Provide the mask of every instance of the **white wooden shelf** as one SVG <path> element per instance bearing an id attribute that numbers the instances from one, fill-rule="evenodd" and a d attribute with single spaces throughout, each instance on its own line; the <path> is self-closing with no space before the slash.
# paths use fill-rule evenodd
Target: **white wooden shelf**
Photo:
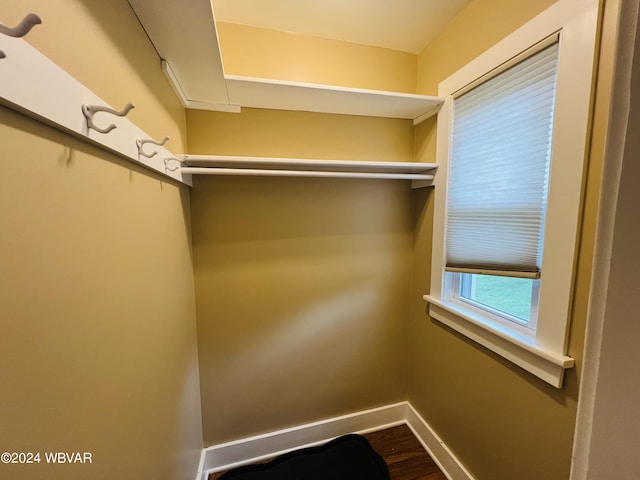
<path id="1" fill-rule="evenodd" d="M 394 92 L 343 87 L 236 76 L 225 75 L 230 103 L 244 107 L 303 111 L 391 118 L 410 119 L 417 123 L 436 114 L 444 101 L 440 97 Z"/>
<path id="2" fill-rule="evenodd" d="M 199 109 L 226 110 L 229 105 L 211 0 L 128 0 L 136 15 L 163 61 L 162 68 L 185 107 Z"/>
<path id="3" fill-rule="evenodd" d="M 416 124 L 436 114 L 443 102 L 442 98 L 415 94 L 353 88 L 228 75 L 224 73 L 213 12 L 210 0 L 185 0 L 178 2 L 171 0 L 128 0 L 163 60 L 162 67 L 185 108 L 232 112 L 240 112 L 242 107 L 305 111 L 391 118 L 410 119 Z"/>
<path id="4" fill-rule="evenodd" d="M 330 178 L 392 179 L 397 180 L 411 180 L 413 189 L 432 185 L 437 169 L 437 164 L 410 162 L 384 162 L 368 161 L 301 159 L 228 156 L 187 155 L 183 157 L 181 172 L 186 175 L 224 175 L 257 176 L 313 177 Z"/>

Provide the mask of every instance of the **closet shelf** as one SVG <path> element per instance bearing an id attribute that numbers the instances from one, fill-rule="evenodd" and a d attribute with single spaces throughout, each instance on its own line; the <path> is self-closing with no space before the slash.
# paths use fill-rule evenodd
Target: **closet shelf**
<path id="1" fill-rule="evenodd" d="M 436 114 L 443 102 L 443 98 L 423 95 L 375 90 L 296 82 L 229 75 L 225 75 L 229 102 L 242 107 L 248 107 L 287 110 L 291 110 L 390 118 L 409 119 L 416 124 Z"/>
<path id="2" fill-rule="evenodd" d="M 192 109 L 232 112 L 240 112 L 242 107 L 291 110 L 405 119 L 411 119 L 416 124 L 436 114 L 443 102 L 443 98 L 414 94 L 344 87 L 231 75 L 225 74 L 217 36 L 214 14 L 210 0 L 189 0 L 187 9 L 182 3 L 168 0 L 128 0 L 162 59 L 162 69 L 185 107 Z"/>
<path id="3" fill-rule="evenodd" d="M 181 174 L 198 175 L 272 176 L 301 177 L 345 178 L 412 180 L 412 188 L 419 188 L 432 185 L 437 169 L 437 164 L 410 162 L 388 162 L 368 161 L 300 159 L 228 156 L 188 155 L 183 156 Z"/>

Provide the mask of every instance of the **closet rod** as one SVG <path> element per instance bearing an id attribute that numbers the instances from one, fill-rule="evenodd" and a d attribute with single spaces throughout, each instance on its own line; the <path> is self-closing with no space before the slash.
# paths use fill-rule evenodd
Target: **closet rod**
<path id="1" fill-rule="evenodd" d="M 232 168 L 183 167 L 181 169 L 182 174 L 205 175 L 225 175 L 248 176 L 269 176 L 292 177 L 304 177 L 370 179 L 383 179 L 414 180 L 433 181 L 434 175 L 421 174 L 389 173 L 349 172 L 319 171 L 289 170 L 268 170 L 262 169 Z"/>

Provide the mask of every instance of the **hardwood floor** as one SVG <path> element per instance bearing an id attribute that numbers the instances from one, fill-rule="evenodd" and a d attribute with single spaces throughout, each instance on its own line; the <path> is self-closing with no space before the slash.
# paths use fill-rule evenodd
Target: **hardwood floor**
<path id="1" fill-rule="evenodd" d="M 431 458 L 411 431 L 406 425 L 399 426 L 363 435 L 373 447 L 385 460 L 389 468 L 391 480 L 446 480 L 445 476 Z"/>
<path id="2" fill-rule="evenodd" d="M 364 435 L 374 449 L 383 457 L 389 468 L 391 480 L 446 480 L 445 476 L 439 469 L 417 439 L 406 425 L 402 425 Z M 209 480 L 218 480 L 224 472 L 209 475 Z"/>

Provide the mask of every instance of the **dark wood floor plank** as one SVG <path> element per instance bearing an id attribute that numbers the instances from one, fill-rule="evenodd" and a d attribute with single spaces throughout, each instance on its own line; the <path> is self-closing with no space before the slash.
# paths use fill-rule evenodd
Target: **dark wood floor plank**
<path id="1" fill-rule="evenodd" d="M 428 454 L 412 432 L 406 424 L 364 435 L 369 441 L 372 446 L 385 460 L 389 468 L 391 480 L 446 480 L 446 478 Z"/>
<path id="2" fill-rule="evenodd" d="M 389 468 L 391 480 L 446 480 L 445 476 L 439 469 L 406 424 L 398 426 L 370 433 L 363 435 L 370 443 L 373 448 L 383 457 Z M 209 475 L 209 480 L 218 480 L 224 472 Z"/>

